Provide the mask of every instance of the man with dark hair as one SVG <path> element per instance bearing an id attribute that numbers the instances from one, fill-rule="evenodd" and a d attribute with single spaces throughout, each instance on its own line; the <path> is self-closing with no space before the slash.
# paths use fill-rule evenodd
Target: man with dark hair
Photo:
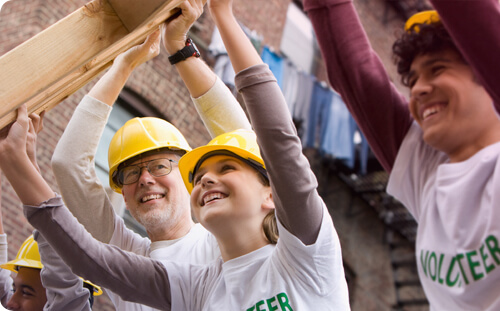
<path id="1" fill-rule="evenodd" d="M 395 42 L 392 49 L 395 57 L 398 73 L 401 75 L 402 83 L 406 86 L 410 87 L 408 80 L 412 64 L 415 58 L 421 55 L 437 53 L 445 50 L 449 50 L 461 55 L 443 24 L 438 20 L 431 23 L 415 24 L 411 25 Z M 433 12 L 424 12 L 419 15 L 415 15 L 414 18 L 420 16 L 426 16 L 432 19 Z M 413 22 L 410 19 L 408 25 Z M 438 18 L 436 13 L 435 18 Z"/>
<path id="2" fill-rule="evenodd" d="M 500 298 L 497 285 L 500 281 L 500 246 L 500 120 L 497 112 L 500 108 L 499 68 L 500 34 L 496 26 L 500 21 L 500 5 L 497 0 L 458 1 L 432 0 L 437 11 L 430 11 L 414 16 L 407 22 L 405 32 L 395 43 L 393 49 L 403 83 L 410 88 L 410 100 L 396 90 L 377 55 L 373 52 L 351 0 L 304 0 L 304 6 L 314 26 L 327 67 L 331 85 L 340 93 L 384 168 L 391 173 L 388 190 L 407 207 L 419 224 L 416 245 L 416 253 L 419 275 L 432 310 L 500 310 Z"/>

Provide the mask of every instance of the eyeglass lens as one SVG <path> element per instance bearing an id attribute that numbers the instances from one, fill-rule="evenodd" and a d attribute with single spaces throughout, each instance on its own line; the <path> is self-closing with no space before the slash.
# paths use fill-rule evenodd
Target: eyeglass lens
<path id="1" fill-rule="evenodd" d="M 172 169 L 172 164 L 173 160 L 169 159 L 161 158 L 163 159 L 157 159 L 146 162 L 144 162 L 148 164 L 142 166 L 138 165 L 131 165 L 126 167 L 121 170 L 120 174 L 120 178 L 123 185 L 126 185 L 134 183 L 138 181 L 142 171 L 142 168 L 146 168 L 151 175 L 157 177 L 163 176 L 169 174 Z"/>

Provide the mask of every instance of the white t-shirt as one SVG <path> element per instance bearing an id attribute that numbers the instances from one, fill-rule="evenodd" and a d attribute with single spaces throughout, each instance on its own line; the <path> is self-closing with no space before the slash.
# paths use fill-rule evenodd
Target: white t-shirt
<path id="1" fill-rule="evenodd" d="M 416 245 L 416 256 L 420 280 L 431 305 L 431 310 L 500 310 L 500 142 L 486 147 L 464 162 L 450 163 L 446 155 L 433 149 L 423 141 L 422 132 L 417 124 L 413 123 L 401 146 L 389 181 L 388 192 L 402 202 L 414 216 L 419 224 Z"/>
<path id="2" fill-rule="evenodd" d="M 196 223 L 187 235 L 179 239 L 172 241 L 166 241 L 152 242 L 146 238 L 142 238 L 137 234 L 126 228 L 121 217 L 116 217 L 115 231 L 109 243 L 111 245 L 115 245 L 123 249 L 130 250 L 137 254 L 150 257 L 159 260 L 169 259 L 178 262 L 186 262 L 196 264 L 205 264 L 220 257 L 220 252 L 215 237 L 202 226 Z M 124 301 L 118 295 L 111 291 L 106 291 L 116 308 L 116 310 L 125 311 L 151 311 L 158 310 L 141 304 Z"/>
<path id="3" fill-rule="evenodd" d="M 277 245 L 268 245 L 255 251 L 224 263 L 221 259 L 208 266 L 184 265 L 172 262 L 164 262 L 168 272 L 172 293 L 172 310 L 241 310 L 245 311 L 270 310 L 282 311 L 301 310 L 350 310 L 348 303 L 348 293 L 342 266 L 342 259 L 339 240 L 333 226 L 331 217 L 324 205 L 322 223 L 319 235 L 315 244 L 307 246 L 289 232 L 278 222 L 280 237 Z M 336 272 L 340 275 L 330 275 Z"/>

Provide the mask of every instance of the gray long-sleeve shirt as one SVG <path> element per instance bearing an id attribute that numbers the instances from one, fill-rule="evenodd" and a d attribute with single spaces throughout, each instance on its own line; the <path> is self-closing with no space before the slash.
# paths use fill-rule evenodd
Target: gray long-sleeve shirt
<path id="1" fill-rule="evenodd" d="M 317 182 L 307 160 L 302 153 L 302 146 L 297 136 L 288 111 L 282 95 L 272 74 L 264 64 L 250 68 L 238 74 L 237 84 L 245 99 L 261 149 L 272 184 L 273 194 L 279 220 L 287 230 L 307 245 L 315 243 L 324 217 L 331 217 L 323 212 L 323 203 L 316 190 Z M 171 295 L 168 271 L 161 262 L 124 252 L 114 247 L 97 242 L 79 225 L 64 206 L 60 198 L 56 197 L 37 207 L 25 206 L 25 212 L 28 219 L 33 226 L 39 229 L 75 272 L 114 291 L 127 300 L 144 303 L 156 308 L 169 309 L 171 305 Z M 339 246 L 336 246 L 331 269 L 336 281 L 346 289 Z"/>

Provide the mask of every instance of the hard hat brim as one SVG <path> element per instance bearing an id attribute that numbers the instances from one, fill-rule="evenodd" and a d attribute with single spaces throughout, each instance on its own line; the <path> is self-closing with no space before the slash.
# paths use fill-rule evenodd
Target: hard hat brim
<path id="1" fill-rule="evenodd" d="M 21 267 L 37 269 L 42 269 L 43 267 L 42 263 L 39 261 L 27 259 L 15 259 L 1 265 L 0 266 L 3 269 L 9 270 L 13 272 L 18 272 L 18 268 Z"/>
<path id="2" fill-rule="evenodd" d="M 207 145 L 205 146 L 199 147 L 187 153 L 180 159 L 179 164 L 179 168 L 182 178 L 187 189 L 190 195 L 193 189 L 193 185 L 190 180 L 190 176 L 192 176 L 195 168 L 200 160 L 207 154 L 212 153 L 215 155 L 217 155 L 216 151 L 228 151 L 235 154 L 243 159 L 252 163 L 257 163 L 265 169 L 265 166 L 263 160 L 252 153 L 248 151 L 238 147 L 227 145 Z"/>

